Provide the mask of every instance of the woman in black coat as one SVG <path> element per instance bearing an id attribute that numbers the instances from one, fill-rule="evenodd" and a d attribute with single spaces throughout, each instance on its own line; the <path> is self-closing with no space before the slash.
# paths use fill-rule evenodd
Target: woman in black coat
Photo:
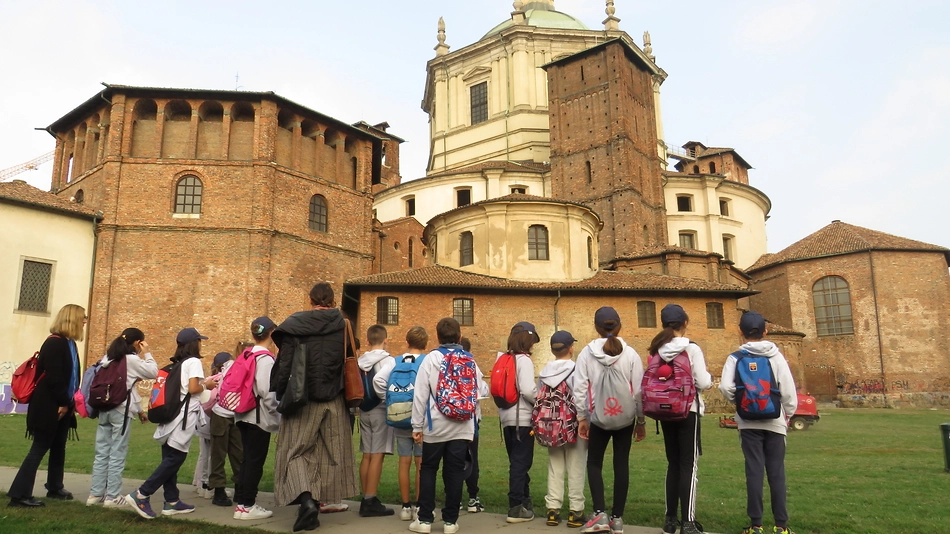
<path id="1" fill-rule="evenodd" d="M 27 433 L 33 437 L 33 443 L 8 492 L 11 507 L 39 507 L 45 504 L 33 497 L 33 490 L 37 470 L 44 456 L 49 452 L 47 488 L 47 497 L 70 501 L 74 496 L 63 487 L 66 440 L 70 429 L 76 428 L 73 396 L 79 387 L 79 362 L 76 341 L 82 341 L 86 319 L 85 311 L 80 305 L 68 304 L 60 310 L 50 329 L 51 334 L 40 348 L 36 371 L 39 378 L 29 403 L 27 415 Z"/>

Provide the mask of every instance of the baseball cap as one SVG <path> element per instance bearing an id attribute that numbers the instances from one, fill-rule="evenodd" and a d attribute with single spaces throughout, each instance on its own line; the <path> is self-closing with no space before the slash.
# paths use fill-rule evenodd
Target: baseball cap
<path id="1" fill-rule="evenodd" d="M 753 311 L 745 311 L 739 320 L 739 325 L 741 331 L 745 337 L 762 336 L 766 330 L 766 321 L 762 315 Z"/>
<path id="2" fill-rule="evenodd" d="M 688 321 L 688 317 L 684 309 L 680 305 L 674 304 L 668 304 L 661 310 L 661 323 L 664 327 L 671 323 L 684 323 Z"/>
<path id="3" fill-rule="evenodd" d="M 271 329 L 275 328 L 276 324 L 269 318 L 265 316 L 261 316 L 254 320 L 251 325 L 251 330 L 252 334 L 260 336 L 264 332 Z"/>
<path id="4" fill-rule="evenodd" d="M 560 351 L 572 345 L 576 340 L 569 331 L 560 330 L 553 334 L 550 340 L 551 349 L 555 351 Z"/>
<path id="5" fill-rule="evenodd" d="M 220 369 L 226 362 L 232 359 L 232 355 L 227 352 L 220 352 L 214 356 L 212 367 L 215 368 Z"/>
<path id="6" fill-rule="evenodd" d="M 521 331 L 525 331 L 531 334 L 533 334 L 535 343 L 540 342 L 540 338 L 536 331 L 534 325 L 526 321 L 522 321 L 515 324 L 512 328 L 510 333 L 513 334 Z"/>
<path id="7" fill-rule="evenodd" d="M 201 335 L 198 330 L 192 327 L 190 327 L 181 330 L 178 334 L 176 340 L 177 344 L 182 345 L 190 343 L 199 340 L 207 340 L 208 337 Z"/>
<path id="8" fill-rule="evenodd" d="M 612 331 L 621 325 L 620 317 L 616 310 L 608 306 L 603 306 L 595 312 L 594 321 L 595 325 L 603 329 Z M 611 322 L 615 323 L 608 327 L 605 323 Z"/>

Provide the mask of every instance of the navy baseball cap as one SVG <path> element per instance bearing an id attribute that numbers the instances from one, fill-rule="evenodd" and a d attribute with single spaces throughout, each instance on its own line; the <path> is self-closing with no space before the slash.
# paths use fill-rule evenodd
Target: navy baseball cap
<path id="1" fill-rule="evenodd" d="M 739 323 L 739 327 L 744 336 L 749 337 L 756 337 L 764 335 L 766 328 L 766 321 L 762 315 L 753 311 L 745 311 L 741 317 Z"/>
<path id="2" fill-rule="evenodd" d="M 595 325 L 605 330 L 612 331 L 621 325 L 620 317 L 614 308 L 607 306 L 599 308 L 595 313 L 594 320 Z M 605 323 L 612 322 L 615 323 L 608 327 Z"/>
<path id="3" fill-rule="evenodd" d="M 525 331 L 531 334 L 533 334 L 535 343 L 540 342 L 540 338 L 536 331 L 534 325 L 526 321 L 522 321 L 515 324 L 512 328 L 510 333 L 513 334 L 521 331 Z"/>
<path id="4" fill-rule="evenodd" d="M 550 340 L 551 349 L 555 351 L 559 351 L 571 346 L 576 340 L 569 331 L 560 330 L 553 334 Z"/>
<path id="5" fill-rule="evenodd" d="M 661 323 L 664 328 L 671 323 L 684 323 L 688 321 L 688 317 L 684 309 L 680 305 L 674 304 L 668 304 L 661 310 Z"/>
<path id="6" fill-rule="evenodd" d="M 182 345 L 190 343 L 199 340 L 207 340 L 208 337 L 201 335 L 198 330 L 192 327 L 190 327 L 181 330 L 178 334 L 176 339 L 177 345 Z"/>
<path id="7" fill-rule="evenodd" d="M 228 361 L 232 360 L 232 355 L 227 352 L 220 352 L 214 356 L 212 367 L 219 369 Z"/>
<path id="8" fill-rule="evenodd" d="M 269 318 L 265 316 L 261 316 L 253 321 L 251 325 L 251 330 L 252 334 L 260 336 L 264 332 L 271 329 L 275 328 L 276 324 Z"/>

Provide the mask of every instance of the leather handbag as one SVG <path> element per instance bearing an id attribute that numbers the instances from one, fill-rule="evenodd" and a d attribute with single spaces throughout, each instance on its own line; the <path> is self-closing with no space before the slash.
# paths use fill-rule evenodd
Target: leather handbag
<path id="1" fill-rule="evenodd" d="M 345 324 L 345 328 L 344 351 L 345 355 L 344 364 L 344 391 L 346 404 L 348 408 L 355 408 L 360 406 L 364 397 L 364 390 L 361 376 L 358 365 L 356 344 L 350 321 L 344 318 Z"/>

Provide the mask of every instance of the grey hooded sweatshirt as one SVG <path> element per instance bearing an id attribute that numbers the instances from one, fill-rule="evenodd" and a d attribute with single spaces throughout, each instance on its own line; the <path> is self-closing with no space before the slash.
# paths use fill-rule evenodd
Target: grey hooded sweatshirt
<path id="1" fill-rule="evenodd" d="M 781 393 L 783 414 L 779 418 L 766 420 L 746 421 L 737 415 L 736 419 L 739 429 L 755 429 L 771 431 L 783 435 L 787 435 L 787 424 L 789 419 L 795 412 L 797 408 L 797 390 L 788 364 L 781 352 L 771 341 L 760 340 L 748 342 L 742 345 L 738 350 L 747 350 L 750 354 L 767 356 L 778 387 Z M 735 380 L 735 374 L 737 358 L 730 353 L 724 365 L 719 388 L 722 393 L 730 402 L 734 402 L 736 393 Z"/>

